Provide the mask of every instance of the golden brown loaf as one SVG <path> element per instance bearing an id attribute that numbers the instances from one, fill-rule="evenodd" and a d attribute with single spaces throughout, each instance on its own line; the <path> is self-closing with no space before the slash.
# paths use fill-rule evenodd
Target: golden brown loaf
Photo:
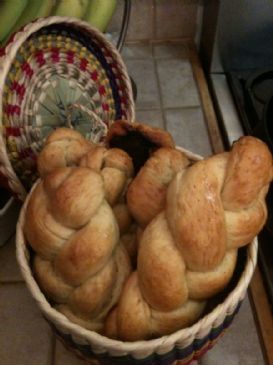
<path id="1" fill-rule="evenodd" d="M 207 300 L 223 289 L 232 277 L 236 263 L 238 248 L 250 242 L 263 226 L 267 217 L 265 198 L 272 176 L 272 156 L 264 143 L 253 137 L 243 137 L 234 144 L 230 152 L 225 152 L 192 164 L 183 153 L 175 149 L 172 137 L 163 130 L 138 123 L 131 125 L 123 120 L 111 126 L 104 148 L 87 141 L 77 132 L 63 127 L 50 135 L 38 159 L 38 166 L 42 179 L 31 194 L 26 213 L 25 234 L 34 251 L 33 270 L 38 283 L 44 292 L 60 311 L 73 321 L 87 328 L 104 333 L 110 337 L 131 341 L 147 339 L 171 333 L 196 321 L 203 311 Z M 132 274 L 129 256 L 136 269 Z"/>
<path id="2" fill-rule="evenodd" d="M 153 153 L 140 170 L 129 186 L 127 194 L 127 202 L 129 211 L 140 227 L 144 228 L 157 214 L 165 208 L 167 188 L 169 184 L 177 173 L 184 170 L 190 163 L 185 154 L 173 148 L 160 148 Z"/>
<path id="3" fill-rule="evenodd" d="M 146 227 L 140 240 L 136 272 L 132 273 L 127 281 L 117 306 L 107 317 L 105 329 L 108 336 L 130 341 L 150 338 L 171 333 L 194 322 L 202 312 L 206 300 L 224 288 L 232 276 L 236 262 L 238 248 L 250 242 L 261 229 L 266 221 L 267 213 L 265 202 L 265 196 L 272 178 L 272 157 L 266 145 L 255 137 L 243 137 L 235 143 L 230 151 L 207 158 L 177 173 L 167 189 L 167 196 L 165 209 L 157 215 Z M 147 188 L 144 182 L 143 189 Z"/>
<path id="4" fill-rule="evenodd" d="M 133 223 L 132 217 L 128 209 L 126 202 L 126 194 L 128 185 L 132 179 L 134 173 L 133 164 L 131 159 L 125 151 L 116 148 L 108 149 L 102 146 L 94 146 L 87 154 L 82 157 L 79 164 L 80 166 L 87 167 L 95 171 L 100 172 L 104 181 L 105 197 L 107 201 L 111 206 L 119 227 L 120 239 L 131 257 L 136 254 L 135 226 Z"/>
<path id="5" fill-rule="evenodd" d="M 62 167 L 74 166 L 78 164 L 82 156 L 86 154 L 91 147 L 93 146 L 93 142 L 88 141 L 78 132 L 72 129 L 66 128 L 58 128 L 50 134 L 46 140 L 45 144 L 43 148 L 38 157 L 37 163 L 39 174 L 42 177 L 57 168 Z"/>
<path id="6" fill-rule="evenodd" d="M 93 170 L 101 173 L 104 181 L 106 198 L 110 205 L 114 205 L 119 201 L 124 199 L 128 184 L 133 176 L 134 171 L 132 161 L 126 152 L 116 148 L 108 149 L 102 146 L 93 146 L 81 159 L 79 163 L 80 166 L 89 168 Z"/>
<path id="7" fill-rule="evenodd" d="M 130 271 L 130 262 L 126 251 L 120 241 L 120 232 L 119 227 L 129 225 L 127 217 L 122 216 L 118 222 L 111 205 L 117 204 L 124 205 L 124 196 L 128 181 L 133 173 L 133 166 L 130 158 L 125 152 L 113 149 L 109 151 L 102 147 L 93 146 L 79 163 L 83 166 L 73 168 L 65 167 L 58 168 L 49 173 L 40 181 L 31 195 L 27 208 L 26 215 L 25 233 L 28 241 L 36 253 L 34 260 L 34 273 L 40 286 L 47 296 L 57 304 L 57 308 L 73 321 L 87 328 L 98 331 L 102 330 L 104 318 L 112 307 L 117 301 L 124 283 Z"/>
<path id="8" fill-rule="evenodd" d="M 136 259 L 140 232 L 154 216 L 162 210 L 165 204 L 167 186 L 178 171 L 186 167 L 190 163 L 185 155 L 174 148 L 174 141 L 171 135 L 165 130 L 142 123 L 130 123 L 122 120 L 114 123 L 110 128 L 106 138 L 106 145 L 109 147 L 115 147 L 120 150 L 124 150 L 132 159 L 136 175 L 129 185 L 129 190 L 126 196 L 126 205 L 123 206 L 124 213 L 121 216 L 121 209 L 113 209 L 121 217 L 132 216 L 138 225 L 127 226 L 127 231 L 122 235 L 121 239 L 127 250 L 134 265 Z"/>

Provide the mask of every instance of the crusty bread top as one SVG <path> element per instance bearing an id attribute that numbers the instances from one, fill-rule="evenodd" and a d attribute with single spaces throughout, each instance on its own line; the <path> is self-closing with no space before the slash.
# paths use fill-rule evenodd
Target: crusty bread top
<path id="1" fill-rule="evenodd" d="M 42 150 L 38 156 L 37 163 L 38 171 L 40 176 L 42 177 L 55 169 L 60 167 L 73 166 L 77 165 L 82 156 L 86 154 L 93 145 L 91 141 L 86 140 L 80 133 L 72 129 L 66 128 L 58 128 L 50 134 L 47 138 Z"/>

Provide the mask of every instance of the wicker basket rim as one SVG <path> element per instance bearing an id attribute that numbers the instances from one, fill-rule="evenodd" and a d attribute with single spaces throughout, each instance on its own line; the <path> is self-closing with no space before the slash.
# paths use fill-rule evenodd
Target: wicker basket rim
<path id="1" fill-rule="evenodd" d="M 117 49 L 103 35 L 100 31 L 86 22 L 73 17 L 50 16 L 46 18 L 41 18 L 24 26 L 22 29 L 15 33 L 12 40 L 7 45 L 5 49 L 5 54 L 0 59 L 0 127 L 3 127 L 2 120 L 2 100 L 5 81 L 9 71 L 11 64 L 15 58 L 18 50 L 24 42 L 30 35 L 44 27 L 54 24 L 64 23 L 80 27 L 84 30 L 94 35 L 104 46 L 110 50 L 112 55 L 117 61 L 121 68 L 128 93 L 128 110 L 130 111 L 131 121 L 135 121 L 135 112 L 132 87 L 126 67 Z M 2 133 L 0 133 L 0 155 L 1 171 L 8 179 L 9 184 L 12 190 L 17 193 L 21 200 L 24 200 L 27 193 L 24 187 L 15 172 L 7 153 L 6 146 Z"/>
<path id="2" fill-rule="evenodd" d="M 77 336 L 83 339 L 87 342 L 99 347 L 105 352 L 112 352 L 124 353 L 124 355 L 130 354 L 134 357 L 143 358 L 147 356 L 147 352 L 152 353 L 160 351 L 161 354 L 163 349 L 170 346 L 174 347 L 177 342 L 186 341 L 191 338 L 203 338 L 204 334 L 209 333 L 217 319 L 232 313 L 237 305 L 244 297 L 256 266 L 258 245 L 257 237 L 248 245 L 247 252 L 247 262 L 236 287 L 231 291 L 223 302 L 219 304 L 209 313 L 204 316 L 191 326 L 177 331 L 172 334 L 163 336 L 159 338 L 143 341 L 128 342 L 111 339 L 107 337 L 86 329 L 76 324 L 71 322 L 61 313 L 52 307 L 50 305 L 34 279 L 27 261 L 25 253 L 26 248 L 23 230 L 26 206 L 33 190 L 38 183 L 39 179 L 32 188 L 25 201 L 21 210 L 16 230 L 16 256 L 23 276 L 29 289 L 44 315 L 54 323 L 58 324 L 65 329 L 67 333 Z M 180 147 L 176 148 L 186 153 L 189 158 L 193 160 L 200 160 L 204 158 Z"/>

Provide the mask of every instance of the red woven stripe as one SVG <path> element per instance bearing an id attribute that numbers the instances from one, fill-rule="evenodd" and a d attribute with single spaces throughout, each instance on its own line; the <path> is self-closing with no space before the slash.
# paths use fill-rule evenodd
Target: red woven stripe
<path id="1" fill-rule="evenodd" d="M 6 135 L 8 136 L 12 136 L 17 137 L 21 135 L 20 128 L 16 127 L 6 127 L 5 132 L 6 130 Z"/>
<path id="2" fill-rule="evenodd" d="M 74 57 L 75 53 L 72 51 L 67 51 L 67 62 L 70 63 L 74 63 Z"/>
<path id="3" fill-rule="evenodd" d="M 108 111 L 109 111 L 109 105 L 105 103 L 102 103 L 102 106 L 103 110 Z"/>
<path id="4" fill-rule="evenodd" d="M 43 51 L 40 50 L 36 52 L 35 55 L 36 61 L 40 66 L 44 65 L 46 61 L 45 60 Z"/>
<path id="5" fill-rule="evenodd" d="M 5 112 L 9 115 L 19 115 L 20 113 L 20 107 L 17 105 L 7 104 L 5 107 Z"/>
<path id="6" fill-rule="evenodd" d="M 11 86 L 11 90 L 17 92 L 15 93 L 21 97 L 19 98 L 23 98 L 23 97 L 25 93 L 25 87 L 21 84 L 16 81 L 14 81 Z"/>
<path id="7" fill-rule="evenodd" d="M 52 48 L 51 51 L 51 58 L 53 63 L 58 63 L 60 61 L 59 50 L 58 48 Z"/>
<path id="8" fill-rule="evenodd" d="M 21 67 L 24 72 L 25 72 L 28 77 L 29 75 L 29 78 L 31 78 L 34 72 L 27 61 L 23 63 Z"/>
<path id="9" fill-rule="evenodd" d="M 100 86 L 99 86 L 98 90 L 100 95 L 105 95 L 106 91 L 105 87 L 102 85 Z"/>
<path id="10" fill-rule="evenodd" d="M 80 69 L 83 71 L 85 71 L 87 67 L 88 61 L 84 58 L 82 58 L 80 64 Z"/>
<path id="11" fill-rule="evenodd" d="M 92 80 L 96 81 L 98 77 L 98 73 L 95 71 L 93 72 L 91 72 L 90 75 L 92 79 Z"/>

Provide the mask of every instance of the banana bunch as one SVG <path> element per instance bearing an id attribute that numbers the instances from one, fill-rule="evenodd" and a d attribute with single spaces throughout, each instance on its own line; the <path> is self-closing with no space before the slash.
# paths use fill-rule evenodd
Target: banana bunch
<path id="1" fill-rule="evenodd" d="M 0 2 L 0 40 L 2 41 L 7 37 L 11 30 L 18 20 L 23 11 L 26 7 L 27 3 L 27 0 L 4 0 Z"/>
<path id="2" fill-rule="evenodd" d="M 81 18 L 84 16 L 86 11 L 89 4 L 89 0 L 58 0 L 55 7 L 53 10 L 53 15 L 63 16 L 67 16 Z"/>
<path id="3" fill-rule="evenodd" d="M 37 18 L 42 17 L 49 16 L 54 4 L 54 0 L 0 0 L 0 40 L 3 45 L 6 42 L 10 34 L 14 33 L 27 23 Z"/>
<path id="4" fill-rule="evenodd" d="M 58 0 L 53 11 L 54 15 L 65 16 L 72 16 L 80 18 L 86 21 L 95 27 L 104 32 L 106 28 L 113 15 L 117 5 L 117 0 Z"/>
<path id="5" fill-rule="evenodd" d="M 107 26 L 111 19 L 116 9 L 117 4 L 117 0 L 90 0 L 89 2 L 89 6 L 87 9 L 84 19 L 86 21 L 93 26 L 97 28 L 103 32 L 107 27 Z"/>
<path id="6" fill-rule="evenodd" d="M 11 34 L 17 31 L 22 27 L 35 19 L 52 15 L 77 17 L 86 21 L 103 32 L 111 19 L 116 8 L 117 0 L 0 0 L 0 41 L 3 46 Z"/>

